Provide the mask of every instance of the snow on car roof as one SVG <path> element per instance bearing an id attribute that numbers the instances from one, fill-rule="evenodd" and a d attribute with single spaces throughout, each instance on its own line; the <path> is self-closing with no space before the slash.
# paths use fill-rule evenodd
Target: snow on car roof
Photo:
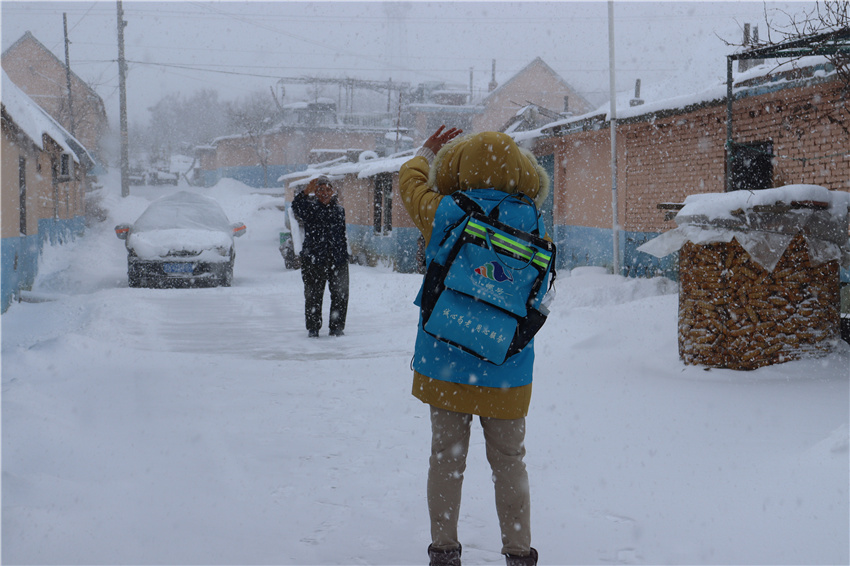
<path id="1" fill-rule="evenodd" d="M 136 221 L 133 226 L 133 231 L 137 232 L 167 229 L 203 229 L 228 232 L 232 231 L 228 218 L 217 201 L 209 197 L 188 191 L 180 191 L 155 200 Z"/>

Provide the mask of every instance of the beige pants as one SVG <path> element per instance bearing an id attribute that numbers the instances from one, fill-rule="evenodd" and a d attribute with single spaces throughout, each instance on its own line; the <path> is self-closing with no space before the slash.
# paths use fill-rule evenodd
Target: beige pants
<path id="1" fill-rule="evenodd" d="M 524 556 L 530 552 L 530 498 L 527 474 L 524 459 L 525 418 L 510 420 L 480 417 L 485 439 L 487 458 L 491 466 L 503 546 L 501 553 Z M 457 530 L 463 478 L 469 444 L 472 415 L 439 409 L 431 406 L 432 445 L 428 478 L 427 493 L 433 547 L 441 551 L 459 547 Z"/>

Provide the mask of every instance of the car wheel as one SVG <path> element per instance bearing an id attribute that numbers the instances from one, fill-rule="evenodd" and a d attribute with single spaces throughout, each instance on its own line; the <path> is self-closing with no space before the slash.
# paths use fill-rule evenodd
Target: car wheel
<path id="1" fill-rule="evenodd" d="M 225 268 L 222 273 L 221 286 L 226 287 L 232 287 L 233 274 L 235 259 L 235 253 L 231 255 L 231 259 Z"/>
<path id="2" fill-rule="evenodd" d="M 131 288 L 137 288 L 142 287 L 142 276 L 139 269 L 135 267 L 132 263 L 128 263 L 128 286 Z"/>

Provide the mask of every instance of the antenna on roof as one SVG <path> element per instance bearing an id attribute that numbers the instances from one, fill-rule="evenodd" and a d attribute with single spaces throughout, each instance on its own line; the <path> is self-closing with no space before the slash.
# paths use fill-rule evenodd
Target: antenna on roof
<path id="1" fill-rule="evenodd" d="M 638 106 L 644 104 L 644 100 L 640 98 L 640 94 L 641 80 L 639 77 L 636 81 L 635 85 L 634 98 L 630 100 L 630 106 L 633 107 Z"/>
<path id="2" fill-rule="evenodd" d="M 495 77 L 496 65 L 496 60 L 493 58 L 492 63 L 491 80 L 488 86 L 488 92 L 491 92 L 497 88 L 498 84 Z"/>
<path id="3" fill-rule="evenodd" d="M 758 34 L 758 26 L 753 26 L 751 35 L 751 24 L 745 22 L 743 32 L 743 39 L 742 44 L 744 49 L 753 48 L 757 46 L 759 41 Z M 739 59 L 738 64 L 738 72 L 743 72 L 747 70 L 758 66 L 764 63 L 764 59 Z"/>

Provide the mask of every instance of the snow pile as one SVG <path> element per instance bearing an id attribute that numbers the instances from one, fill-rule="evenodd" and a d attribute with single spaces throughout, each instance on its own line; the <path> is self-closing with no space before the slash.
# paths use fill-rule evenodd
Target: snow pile
<path id="1" fill-rule="evenodd" d="M 752 191 L 738 191 L 727 193 L 693 194 L 685 199 L 684 206 L 676 216 L 677 227 L 640 246 L 638 250 L 660 258 L 677 251 L 688 241 L 698 244 L 738 241 L 756 262 L 767 270 L 772 271 L 792 240 L 798 233 L 803 235 L 808 245 L 810 261 L 815 265 L 836 260 L 844 267 L 850 267 L 850 240 L 848 236 L 848 218 L 850 214 L 850 193 L 829 190 L 817 185 L 789 185 L 780 188 Z"/>
<path id="2" fill-rule="evenodd" d="M 199 191 L 220 201 L 229 218 L 246 222 L 249 231 L 239 241 L 232 288 L 136 290 L 127 286 L 126 251 L 113 232 L 113 224 L 133 221 L 167 187 L 132 187 L 130 197 L 116 196 L 118 184 L 105 181 L 109 220 L 67 246 L 48 246 L 33 291 L 54 302 L 14 303 L 2 317 L 3 564 L 192 564 L 393 565 L 424 564 L 430 538 L 425 494 L 430 435 L 428 408 L 411 396 L 411 361 L 418 311 L 413 304 L 422 276 L 352 265 L 348 322 L 344 338 L 306 338 L 301 272 L 286 270 L 277 247 L 284 216 L 271 198 L 232 180 Z M 665 279 L 624 279 L 593 267 L 559 273 L 551 316 L 537 337 L 534 386 L 527 435 L 533 542 L 545 564 L 847 564 L 850 530 L 848 504 L 848 396 L 850 348 L 843 344 L 821 359 L 790 362 L 745 373 L 683 365 L 677 356 L 677 284 Z M 464 564 L 504 564 L 481 426 L 474 421 L 459 524 Z"/>

